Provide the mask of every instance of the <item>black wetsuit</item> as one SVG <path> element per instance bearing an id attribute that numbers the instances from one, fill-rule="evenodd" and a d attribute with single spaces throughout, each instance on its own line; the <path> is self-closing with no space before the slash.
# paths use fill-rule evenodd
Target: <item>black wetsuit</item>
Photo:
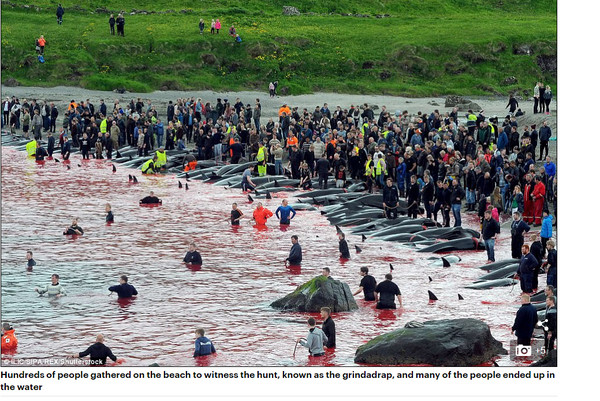
<path id="1" fill-rule="evenodd" d="M 108 211 L 107 215 L 106 216 L 106 222 L 114 222 L 114 216 L 112 212 L 113 211 Z"/>
<path id="2" fill-rule="evenodd" d="M 67 235 L 82 235 L 84 232 L 84 230 L 80 227 L 77 225 L 72 225 L 62 234 Z M 74 230 L 78 230 L 81 234 L 79 234 Z"/>
<path id="3" fill-rule="evenodd" d="M 341 239 L 339 242 L 339 251 L 341 254 L 341 258 L 351 259 L 350 258 L 350 254 L 347 242 L 345 239 Z"/>
<path id="4" fill-rule="evenodd" d="M 389 280 L 385 280 L 377 285 L 375 292 L 379 293 L 380 297 L 376 307 L 378 309 L 396 309 L 395 298 L 397 295 L 401 295 L 399 288 L 396 284 Z"/>
<path id="5" fill-rule="evenodd" d="M 119 298 L 129 298 L 135 295 L 138 295 L 138 293 L 134 286 L 131 285 L 127 283 L 122 284 L 109 287 L 109 291 L 117 293 Z"/>
<path id="6" fill-rule="evenodd" d="M 363 288 L 363 290 L 364 296 L 366 301 L 375 301 L 375 295 L 374 293 L 377 286 L 377 283 L 374 277 L 370 275 L 365 275 L 361 280 L 360 284 L 359 286 Z"/>
<path id="7" fill-rule="evenodd" d="M 183 260 L 185 263 L 189 263 L 193 264 L 202 265 L 202 258 L 200 254 L 197 250 L 193 251 L 188 251 L 185 256 Z"/>
<path id="8" fill-rule="evenodd" d="M 36 264 L 35 260 L 33 259 L 29 259 L 27 264 L 28 268 L 33 268 Z"/>
<path id="9" fill-rule="evenodd" d="M 154 196 L 148 196 L 140 200 L 140 203 L 143 204 L 155 204 L 162 203 L 162 202 L 158 197 Z"/>
<path id="10" fill-rule="evenodd" d="M 240 224 L 239 220 L 235 220 L 242 216 L 242 213 L 238 210 L 232 210 L 231 213 L 231 224 L 233 225 L 237 225 L 239 226 Z"/>
<path id="11" fill-rule="evenodd" d="M 84 357 L 90 354 L 90 365 L 105 365 L 107 357 L 116 362 L 117 358 L 113 354 L 109 347 L 105 346 L 103 343 L 97 342 L 84 351 L 79 353 L 79 357 Z"/>
<path id="12" fill-rule="evenodd" d="M 324 333 L 327 337 L 327 341 L 325 345 L 328 348 L 335 348 L 336 346 L 336 341 L 335 324 L 331 317 L 330 316 L 323 322 L 322 327 L 322 329 Z"/>

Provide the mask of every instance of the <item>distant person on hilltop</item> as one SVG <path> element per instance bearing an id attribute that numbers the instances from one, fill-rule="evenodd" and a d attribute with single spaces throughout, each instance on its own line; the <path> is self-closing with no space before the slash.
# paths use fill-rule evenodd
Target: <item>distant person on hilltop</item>
<path id="1" fill-rule="evenodd" d="M 60 3 L 59 2 L 56 12 L 57 20 L 57 24 L 62 25 L 62 22 L 64 13 L 64 9 Z"/>
<path id="2" fill-rule="evenodd" d="M 109 23 L 111 34 L 111 35 L 115 35 L 115 25 L 116 21 L 114 17 L 114 14 L 111 14 L 109 19 Z"/>
<path id="3" fill-rule="evenodd" d="M 216 19 L 215 25 L 216 33 L 219 34 L 219 30 L 221 29 L 221 23 L 219 19 Z"/>
<path id="4" fill-rule="evenodd" d="M 215 32 L 215 26 L 216 24 L 214 19 L 212 19 L 211 22 L 211 34 L 214 34 Z"/>
<path id="5" fill-rule="evenodd" d="M 229 29 L 229 35 L 233 37 L 236 37 L 236 30 L 234 26 L 235 25 L 231 25 L 231 27 Z"/>
<path id="6" fill-rule="evenodd" d="M 202 35 L 205 27 L 205 24 L 203 19 L 200 19 L 199 24 L 200 35 L 201 33 Z"/>
<path id="7" fill-rule="evenodd" d="M 124 17 L 122 13 L 120 13 L 117 18 L 116 20 L 117 30 L 117 35 L 124 37 L 124 29 L 125 21 Z"/>

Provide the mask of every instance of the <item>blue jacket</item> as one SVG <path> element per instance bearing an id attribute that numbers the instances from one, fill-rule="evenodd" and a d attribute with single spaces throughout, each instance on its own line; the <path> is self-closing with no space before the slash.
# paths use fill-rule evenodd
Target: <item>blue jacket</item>
<path id="1" fill-rule="evenodd" d="M 159 136 L 164 135 L 164 126 L 162 122 L 161 123 L 157 123 L 155 126 L 156 134 Z"/>
<path id="2" fill-rule="evenodd" d="M 546 173 L 548 177 L 554 177 L 556 174 L 556 165 L 552 162 L 548 163 L 545 163 L 544 166 Z"/>
<path id="3" fill-rule="evenodd" d="M 551 238 L 552 236 L 552 224 L 553 216 L 549 215 L 543 219 L 542 222 L 541 230 L 540 235 L 542 238 Z"/>
<path id="4" fill-rule="evenodd" d="M 536 308 L 530 303 L 521 306 L 516 315 L 515 321 L 511 329 L 514 330 L 518 338 L 531 338 L 533 331 L 538 320 Z"/>
<path id="5" fill-rule="evenodd" d="M 209 355 L 216 352 L 216 351 L 213 344 L 212 343 L 208 338 L 203 336 L 204 337 L 198 337 L 195 341 L 195 348 L 194 357 Z"/>
<path id="6" fill-rule="evenodd" d="M 506 149 L 507 145 L 508 147 L 509 140 L 508 142 L 508 137 L 505 131 L 502 131 L 499 136 L 498 139 L 497 147 L 499 150 Z"/>

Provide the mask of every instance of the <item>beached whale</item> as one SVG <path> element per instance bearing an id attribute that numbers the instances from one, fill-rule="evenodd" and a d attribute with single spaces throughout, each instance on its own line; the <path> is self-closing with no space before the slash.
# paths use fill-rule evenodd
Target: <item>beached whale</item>
<path id="1" fill-rule="evenodd" d="M 465 286 L 465 288 L 474 289 L 485 289 L 497 287 L 508 286 L 517 284 L 519 280 L 515 280 L 511 278 L 500 278 L 502 279 L 490 280 L 472 284 Z"/>
<path id="2" fill-rule="evenodd" d="M 476 238 L 461 238 L 453 240 L 442 241 L 424 248 L 418 250 L 417 252 L 447 252 L 455 250 L 480 250 L 485 249 L 483 242 L 481 242 Z"/>

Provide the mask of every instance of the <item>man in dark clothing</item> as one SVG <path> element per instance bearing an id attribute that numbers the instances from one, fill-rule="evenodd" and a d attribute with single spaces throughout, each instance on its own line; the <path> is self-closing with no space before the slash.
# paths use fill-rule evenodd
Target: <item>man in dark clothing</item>
<path id="1" fill-rule="evenodd" d="M 36 145 L 37 146 L 35 154 L 35 157 L 36 161 L 43 161 L 48 154 L 47 150 L 42 147 L 41 146 L 41 142 L 38 141 Z"/>
<path id="2" fill-rule="evenodd" d="M 324 345 L 328 348 L 336 348 L 336 337 L 335 324 L 331 316 L 331 309 L 328 307 L 321 307 L 320 312 L 321 316 L 324 320 L 322 324 L 322 330 L 328 339 Z"/>
<path id="3" fill-rule="evenodd" d="M 419 207 L 419 186 L 416 181 L 417 176 L 412 174 L 410 181 L 411 183 L 407 193 L 407 213 L 409 217 L 416 218 L 418 213 Z"/>
<path id="4" fill-rule="evenodd" d="M 532 287 L 532 283 L 534 271 L 537 268 L 538 262 L 535 258 L 530 252 L 529 245 L 526 244 L 522 246 L 522 255 L 519 267 L 517 272 L 520 278 L 520 282 L 521 288 L 523 293 L 529 294 L 533 292 Z"/>
<path id="5" fill-rule="evenodd" d="M 189 249 L 184 258 L 183 261 L 188 264 L 201 265 L 202 265 L 202 258 L 200 254 L 197 250 L 197 245 L 193 242 L 189 244 Z"/>
<path id="6" fill-rule="evenodd" d="M 232 155 L 231 160 L 231 164 L 238 164 L 242 156 L 244 151 L 244 147 L 241 144 L 238 138 L 235 138 L 233 143 L 230 148 Z"/>
<path id="7" fill-rule="evenodd" d="M 543 153 L 545 149 L 546 155 L 547 157 L 548 153 L 548 143 L 552 135 L 551 127 L 547 126 L 547 121 L 544 121 L 542 127 L 541 127 L 539 132 L 540 146 L 540 155 L 539 160 L 541 161 L 545 157 Z M 535 159 L 535 154 L 533 156 Z"/>
<path id="8" fill-rule="evenodd" d="M 484 214 L 484 219 L 482 227 L 482 237 L 484 241 L 487 253 L 488 259 L 488 263 L 494 262 L 495 260 L 494 250 L 496 234 L 500 234 L 500 227 L 497 221 L 491 217 L 491 211 L 486 210 Z"/>
<path id="9" fill-rule="evenodd" d="M 531 237 L 530 254 L 536 259 L 537 263 L 533 270 L 532 283 L 531 287 L 533 291 L 538 288 L 538 276 L 540 272 L 541 265 L 544 252 L 544 248 L 542 244 L 538 235 L 534 233 Z"/>
<path id="10" fill-rule="evenodd" d="M 544 342 L 546 353 L 546 355 L 549 351 L 554 349 L 554 343 L 557 337 L 557 321 L 556 296 L 548 296 L 546 299 L 546 311 L 544 329 Z"/>
<path id="11" fill-rule="evenodd" d="M 103 345 L 104 339 L 103 335 L 99 334 L 96 339 L 96 342 L 84 351 L 76 354 L 71 355 L 74 358 L 80 358 L 85 356 L 90 355 L 90 365 L 105 365 L 107 357 L 116 362 L 117 358 L 113 354 L 109 347 Z"/>
<path id="12" fill-rule="evenodd" d="M 391 281 L 393 278 L 391 272 L 385 275 L 386 280 L 378 284 L 375 289 L 375 293 L 377 293 L 378 302 L 376 306 L 377 309 L 396 309 L 395 298 L 397 298 L 400 307 L 402 307 L 401 293 L 397 285 Z"/>
<path id="13" fill-rule="evenodd" d="M 63 235 L 83 235 L 84 231 L 79 225 L 78 227 L 78 218 L 73 218 L 71 226 L 67 227 L 63 233 Z"/>
<path id="14" fill-rule="evenodd" d="M 62 25 L 62 22 L 64 13 L 64 9 L 61 4 L 59 4 L 56 11 L 57 20 L 57 24 Z"/>
<path id="15" fill-rule="evenodd" d="M 376 299 L 375 294 L 375 290 L 377 286 L 377 283 L 373 276 L 368 274 L 368 267 L 360 267 L 360 274 L 362 277 L 358 290 L 353 293 L 353 295 L 358 295 L 361 291 L 364 293 L 365 301 L 375 301 Z"/>
<path id="16" fill-rule="evenodd" d="M 128 284 L 128 280 L 127 276 L 123 275 L 120 278 L 120 283 L 121 284 L 109 287 L 108 289 L 111 293 L 115 291 L 118 295 L 118 298 L 130 298 L 135 295 L 138 295 L 138 293 L 134 286 Z"/>
<path id="17" fill-rule="evenodd" d="M 330 167 L 327 159 L 326 154 L 323 154 L 316 163 L 316 169 L 318 173 L 319 177 L 319 189 L 327 189 L 328 185 L 328 176 Z"/>
<path id="18" fill-rule="evenodd" d="M 397 218 L 398 212 L 399 202 L 398 191 L 397 187 L 393 183 L 393 179 L 389 176 L 386 181 L 386 186 L 383 187 L 383 207 L 385 215 L 389 219 L 393 219 Z"/>
<path id="19" fill-rule="evenodd" d="M 145 197 L 138 202 L 141 204 L 162 204 L 162 200 L 155 196 L 153 191 L 150 191 L 150 195 Z"/>
<path id="20" fill-rule="evenodd" d="M 521 219 L 521 213 L 515 212 L 513 215 L 513 221 L 511 224 L 511 252 L 512 258 L 517 259 L 521 258 L 521 248 L 524 242 L 524 233 L 529 232 L 530 226 Z"/>
<path id="21" fill-rule="evenodd" d="M 300 245 L 298 242 L 298 236 L 294 234 L 291 238 L 292 244 L 288 258 L 285 260 L 291 265 L 297 265 L 301 264 L 302 260 L 302 250 Z"/>
<path id="22" fill-rule="evenodd" d="M 339 246 L 340 258 L 349 259 L 351 258 L 350 254 L 347 241 L 345 239 L 345 234 L 340 232 L 338 235 L 339 239 Z"/>
<path id="23" fill-rule="evenodd" d="M 462 201 L 465 196 L 465 192 L 463 188 L 459 185 L 458 180 L 454 179 L 452 183 L 451 206 L 455 222 L 454 226 L 457 227 L 462 225 L 461 217 L 461 213 Z"/>
<path id="24" fill-rule="evenodd" d="M 530 345 L 533 331 L 538 321 L 537 312 L 536 308 L 530 303 L 530 296 L 526 294 L 521 295 L 522 305 L 517 312 L 514 323 L 512 327 L 512 331 L 517 337 L 517 343 L 521 345 Z"/>
<path id="25" fill-rule="evenodd" d="M 426 217 L 431 219 L 434 206 L 434 197 L 435 189 L 433 184 L 429 175 L 425 175 L 424 178 L 425 185 L 423 187 L 421 191 L 421 199 L 424 205 L 424 208 L 426 212 Z"/>

